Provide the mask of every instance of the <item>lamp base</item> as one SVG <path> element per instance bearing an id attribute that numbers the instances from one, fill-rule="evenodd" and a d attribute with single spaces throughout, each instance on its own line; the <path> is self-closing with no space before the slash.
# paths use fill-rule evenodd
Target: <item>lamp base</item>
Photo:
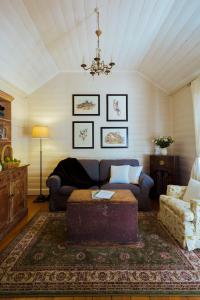
<path id="1" fill-rule="evenodd" d="M 32 202 L 37 203 L 41 203 L 46 201 L 47 200 L 45 195 L 41 194 L 37 196 L 37 198 Z"/>

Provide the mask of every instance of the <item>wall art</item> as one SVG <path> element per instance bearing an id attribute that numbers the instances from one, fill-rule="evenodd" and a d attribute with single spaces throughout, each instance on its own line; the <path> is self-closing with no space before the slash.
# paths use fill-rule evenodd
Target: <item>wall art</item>
<path id="1" fill-rule="evenodd" d="M 88 148 L 94 148 L 94 122 L 90 122 L 80 121 L 78 122 L 72 122 L 73 126 L 72 127 L 72 147 L 75 148 L 79 149 Z"/>
<path id="2" fill-rule="evenodd" d="M 126 94 L 107 94 L 106 100 L 107 102 L 107 121 L 128 121 L 128 95 Z"/>
<path id="3" fill-rule="evenodd" d="M 85 116 L 100 115 L 100 95 L 98 94 L 77 94 L 75 95 L 76 94 L 72 95 L 72 115 L 77 116 Z"/>
<path id="4" fill-rule="evenodd" d="M 101 127 L 101 148 L 128 148 L 128 127 Z"/>

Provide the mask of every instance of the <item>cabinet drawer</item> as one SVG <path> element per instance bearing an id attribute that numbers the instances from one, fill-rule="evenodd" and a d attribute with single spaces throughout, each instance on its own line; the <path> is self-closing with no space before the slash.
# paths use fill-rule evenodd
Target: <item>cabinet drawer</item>
<path id="1" fill-rule="evenodd" d="M 160 170 L 169 170 L 175 167 L 177 160 L 175 157 L 166 156 L 162 155 L 164 156 L 154 156 L 150 161 L 150 169 L 151 171 Z"/>

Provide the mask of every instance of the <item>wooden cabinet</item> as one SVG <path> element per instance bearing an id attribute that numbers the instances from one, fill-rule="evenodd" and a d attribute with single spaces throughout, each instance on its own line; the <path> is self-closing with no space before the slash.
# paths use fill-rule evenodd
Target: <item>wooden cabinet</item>
<path id="1" fill-rule="evenodd" d="M 5 235 L 18 221 L 24 217 L 27 212 L 27 166 L 23 166 L 11 169 L 0 172 L 0 239 L 2 239 Z"/>
<path id="2" fill-rule="evenodd" d="M 20 220 L 22 219 L 27 212 L 27 165 L 19 167 L 7 169 L 0 172 L 0 240 L 4 237 L 7 232 Z M 11 146 L 11 103 L 14 98 L 6 93 L 0 90 L 0 155 L 2 162 L 4 159 L 4 155 L 11 157 L 12 149 L 11 147 L 4 148 L 5 145 Z M 4 169 L 6 167 L 4 161 Z"/>
<path id="3" fill-rule="evenodd" d="M 161 155 L 151 155 L 150 158 L 150 175 L 153 179 L 154 181 L 154 185 L 150 192 L 151 198 L 157 198 L 162 194 L 166 194 L 167 185 L 170 184 L 179 184 L 179 158 L 178 156 L 166 155 L 167 156 Z"/>

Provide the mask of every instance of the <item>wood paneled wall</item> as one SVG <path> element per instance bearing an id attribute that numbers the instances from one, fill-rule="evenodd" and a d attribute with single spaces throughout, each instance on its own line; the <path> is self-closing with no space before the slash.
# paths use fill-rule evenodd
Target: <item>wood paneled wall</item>
<path id="1" fill-rule="evenodd" d="M 109 77 L 102 76 L 93 79 L 88 73 L 75 73 L 64 73 L 60 74 L 28 97 L 29 107 L 29 122 L 30 130 L 33 125 L 40 124 L 48 125 L 50 130 L 50 138 L 43 141 L 43 158 L 44 162 L 43 166 L 44 174 L 43 180 L 45 189 L 45 183 L 46 177 L 52 170 L 60 159 L 66 158 L 67 156 L 102 159 L 109 158 L 123 158 L 127 157 L 139 159 L 141 164 L 148 170 L 149 164 L 149 154 L 153 152 L 152 137 L 159 134 L 169 134 L 169 97 L 148 81 L 135 72 L 126 72 L 114 73 Z M 125 149 L 100 149 L 100 126 L 129 126 L 129 148 Z M 95 131 L 95 149 L 72 149 L 72 121 L 94 121 Z M 128 122 L 106 122 L 106 93 L 128 93 Z M 81 94 L 100 94 L 100 116 L 72 116 L 72 93 Z M 30 139 L 30 158 L 29 179 L 29 194 L 36 194 L 38 191 L 39 179 L 39 141 Z"/>
<path id="2" fill-rule="evenodd" d="M 195 155 L 195 139 L 194 126 L 193 111 L 192 96 L 190 86 L 186 86 L 173 95 L 171 99 L 172 122 L 173 128 L 173 133 L 175 140 L 174 146 L 173 146 L 175 154 L 180 156 L 180 169 L 181 183 L 186 186 L 189 180 L 191 169 L 194 161 Z"/>

